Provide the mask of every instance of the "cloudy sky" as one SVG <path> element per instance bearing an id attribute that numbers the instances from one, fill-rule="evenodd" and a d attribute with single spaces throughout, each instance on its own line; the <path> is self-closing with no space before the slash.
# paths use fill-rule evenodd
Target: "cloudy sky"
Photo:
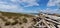
<path id="1" fill-rule="evenodd" d="M 11 12 L 18 12 L 31 13 L 36 13 L 40 11 L 52 13 L 60 13 L 60 9 L 57 9 L 60 7 L 59 3 L 60 5 L 60 0 L 0 0 L 0 11 Z"/>

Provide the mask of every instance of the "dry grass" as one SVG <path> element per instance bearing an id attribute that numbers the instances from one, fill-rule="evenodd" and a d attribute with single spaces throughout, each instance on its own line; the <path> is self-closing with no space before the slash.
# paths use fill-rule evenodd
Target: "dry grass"
<path id="1" fill-rule="evenodd" d="M 7 12 L 1 12 L 0 13 L 2 13 L 3 17 L 4 16 L 10 17 L 9 18 L 13 16 L 14 17 L 18 17 L 16 16 L 20 17 L 22 16 L 29 17 L 35 17 L 32 15 L 25 14 L 21 13 L 17 13 Z"/>
<path id="2" fill-rule="evenodd" d="M 3 24 L 4 24 L 3 27 L 5 28 L 6 26 L 10 26 L 13 27 L 14 25 L 15 27 L 19 27 L 19 28 L 27 28 L 32 25 L 31 24 L 33 24 L 32 17 L 36 17 L 32 15 L 28 15 L 28 14 L 22 14 L 22 13 L 10 13 L 10 12 L 0 12 L 0 18 L 4 23 Z M 0 21 L 0 22 L 2 22 Z M 2 25 L 1 23 L 0 23 Z M 2 26 L 1 26 L 2 27 Z M 31 27 L 30 28 L 31 28 Z"/>

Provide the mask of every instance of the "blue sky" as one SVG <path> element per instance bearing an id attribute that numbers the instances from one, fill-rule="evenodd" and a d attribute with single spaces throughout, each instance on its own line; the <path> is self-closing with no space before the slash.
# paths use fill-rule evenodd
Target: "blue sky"
<path id="1" fill-rule="evenodd" d="M 60 0 L 0 0 L 0 11 L 11 12 L 17 12 L 30 13 L 38 13 L 39 11 L 51 13 L 59 13 L 60 11 L 60 9 L 58 9 L 59 7 Z"/>

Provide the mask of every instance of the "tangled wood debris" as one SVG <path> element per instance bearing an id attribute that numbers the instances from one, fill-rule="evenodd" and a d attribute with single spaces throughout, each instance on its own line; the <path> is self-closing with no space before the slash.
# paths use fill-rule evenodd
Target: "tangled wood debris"
<path id="1" fill-rule="evenodd" d="M 34 26 L 38 28 L 59 28 L 58 25 L 60 25 L 60 22 L 58 20 L 55 19 L 53 19 L 47 16 L 46 18 L 45 14 L 42 13 L 42 14 L 40 13 L 38 18 L 39 18 L 39 21 L 37 20 L 37 23 Z M 37 18 L 36 19 L 37 19 Z"/>

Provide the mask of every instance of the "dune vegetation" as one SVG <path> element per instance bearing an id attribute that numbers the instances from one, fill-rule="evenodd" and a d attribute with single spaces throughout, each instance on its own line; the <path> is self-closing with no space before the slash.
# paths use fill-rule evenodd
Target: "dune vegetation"
<path id="1" fill-rule="evenodd" d="M 19 27 L 19 28 L 27 28 L 29 27 L 32 26 L 33 22 L 32 20 L 34 20 L 31 18 L 36 17 L 32 15 L 29 15 L 29 14 L 23 14 L 24 13 L 0 12 L 0 27 L 5 28 L 6 26 L 10 26 L 11 25 L 11 26 L 16 26 L 18 28 Z M 3 24 L 4 24 L 4 25 Z M 18 24 L 19 24 L 19 25 Z M 18 25 L 18 26 L 17 25 Z M 3 26 L 3 27 L 2 26 Z M 13 28 L 13 27 L 12 28 Z"/>

